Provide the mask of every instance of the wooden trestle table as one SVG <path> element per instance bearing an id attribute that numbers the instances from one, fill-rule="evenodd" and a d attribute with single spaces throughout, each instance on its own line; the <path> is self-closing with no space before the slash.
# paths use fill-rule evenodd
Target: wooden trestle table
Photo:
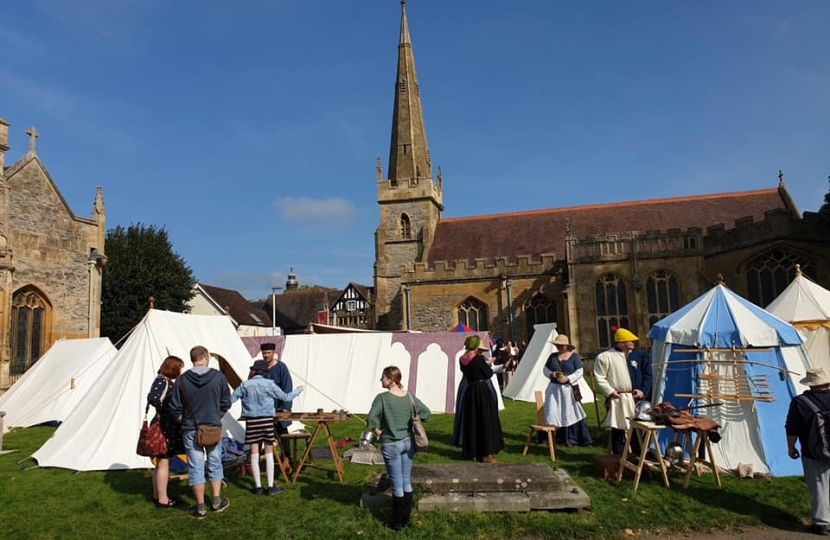
<path id="1" fill-rule="evenodd" d="M 340 412 L 325 412 L 319 410 L 315 412 L 298 412 L 284 411 L 275 413 L 275 420 L 284 422 L 297 421 L 308 423 L 312 422 L 317 423 L 307 443 L 305 450 L 299 462 L 295 464 L 292 474 L 291 483 L 296 483 L 303 467 L 310 457 L 314 442 L 317 436 L 321 431 L 325 432 L 327 443 L 332 456 L 340 483 L 344 483 L 344 473 L 343 466 L 328 424 L 345 420 L 349 416 Z M 287 472 L 289 467 L 285 460 L 277 456 L 281 473 L 288 483 Z M 275 452 L 280 451 L 280 444 L 274 445 Z"/>

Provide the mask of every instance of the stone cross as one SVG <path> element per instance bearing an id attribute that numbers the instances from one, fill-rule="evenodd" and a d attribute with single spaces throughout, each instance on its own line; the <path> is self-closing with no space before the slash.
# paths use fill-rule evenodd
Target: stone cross
<path id="1" fill-rule="evenodd" d="M 32 126 L 25 132 L 30 136 L 29 145 L 29 152 L 34 154 L 35 148 L 36 138 L 40 135 L 34 126 Z"/>

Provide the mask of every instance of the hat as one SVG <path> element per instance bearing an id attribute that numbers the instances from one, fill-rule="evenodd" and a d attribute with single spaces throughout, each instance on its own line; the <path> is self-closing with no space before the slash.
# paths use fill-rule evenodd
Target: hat
<path id="1" fill-rule="evenodd" d="M 470 350 L 489 350 L 489 347 L 483 344 L 480 338 L 476 335 L 472 335 L 465 339 L 465 349 Z"/>
<path id="2" fill-rule="evenodd" d="M 616 343 L 625 342 L 637 341 L 640 339 L 630 331 L 624 328 L 620 328 L 616 330 L 614 336 L 614 340 Z"/>
<path id="3" fill-rule="evenodd" d="M 264 360 L 256 360 L 250 368 L 251 370 L 258 371 L 266 372 L 269 371 L 268 362 Z"/>
<path id="4" fill-rule="evenodd" d="M 261 352 L 262 351 L 266 351 L 270 350 L 271 351 L 275 351 L 276 349 L 276 344 L 274 343 L 262 343 L 260 347 Z"/>
<path id="5" fill-rule="evenodd" d="M 562 345 L 566 346 L 570 351 L 576 348 L 570 344 L 568 336 L 563 334 L 558 334 L 555 339 L 549 342 L 555 345 Z"/>
<path id="6" fill-rule="evenodd" d="M 819 367 L 817 368 L 813 368 L 807 369 L 805 377 L 799 382 L 804 385 L 812 387 L 815 386 L 820 386 L 830 384 L 830 378 L 824 368 Z"/>

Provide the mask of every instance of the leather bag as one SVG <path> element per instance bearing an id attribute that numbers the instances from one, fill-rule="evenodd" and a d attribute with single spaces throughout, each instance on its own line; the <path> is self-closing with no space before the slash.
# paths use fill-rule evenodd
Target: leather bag
<path id="1" fill-rule="evenodd" d="M 222 428 L 218 426 L 197 425 L 196 436 L 196 443 L 199 445 L 204 447 L 213 446 L 219 443 L 222 438 Z"/>
<path id="2" fill-rule="evenodd" d="M 577 402 L 581 402 L 583 398 L 581 391 L 578 384 L 572 384 L 571 387 L 573 391 L 575 401 Z"/>
<path id="3" fill-rule="evenodd" d="M 429 445 L 428 437 L 416 409 L 414 401 L 410 393 L 409 398 L 411 403 L 410 432 L 412 440 L 415 446 L 415 451 L 425 451 Z"/>

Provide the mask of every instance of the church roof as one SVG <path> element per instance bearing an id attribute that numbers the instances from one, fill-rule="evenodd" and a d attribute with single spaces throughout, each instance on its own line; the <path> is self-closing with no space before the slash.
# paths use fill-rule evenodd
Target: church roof
<path id="1" fill-rule="evenodd" d="M 702 228 L 705 235 L 707 227 L 722 224 L 729 228 L 734 225 L 735 220 L 750 216 L 756 221 L 762 220 L 767 210 L 783 209 L 798 214 L 782 182 L 780 188 L 675 198 L 645 200 L 597 205 L 568 207 L 524 212 L 443 219 L 438 223 L 427 262 L 483 259 L 490 260 L 496 257 L 506 257 L 510 262 L 518 256 L 538 257 L 543 254 L 555 254 L 558 259 L 566 259 L 565 241 L 569 229 L 572 237 L 581 238 L 595 235 L 622 234 L 629 232 L 665 231 L 671 229 Z"/>

